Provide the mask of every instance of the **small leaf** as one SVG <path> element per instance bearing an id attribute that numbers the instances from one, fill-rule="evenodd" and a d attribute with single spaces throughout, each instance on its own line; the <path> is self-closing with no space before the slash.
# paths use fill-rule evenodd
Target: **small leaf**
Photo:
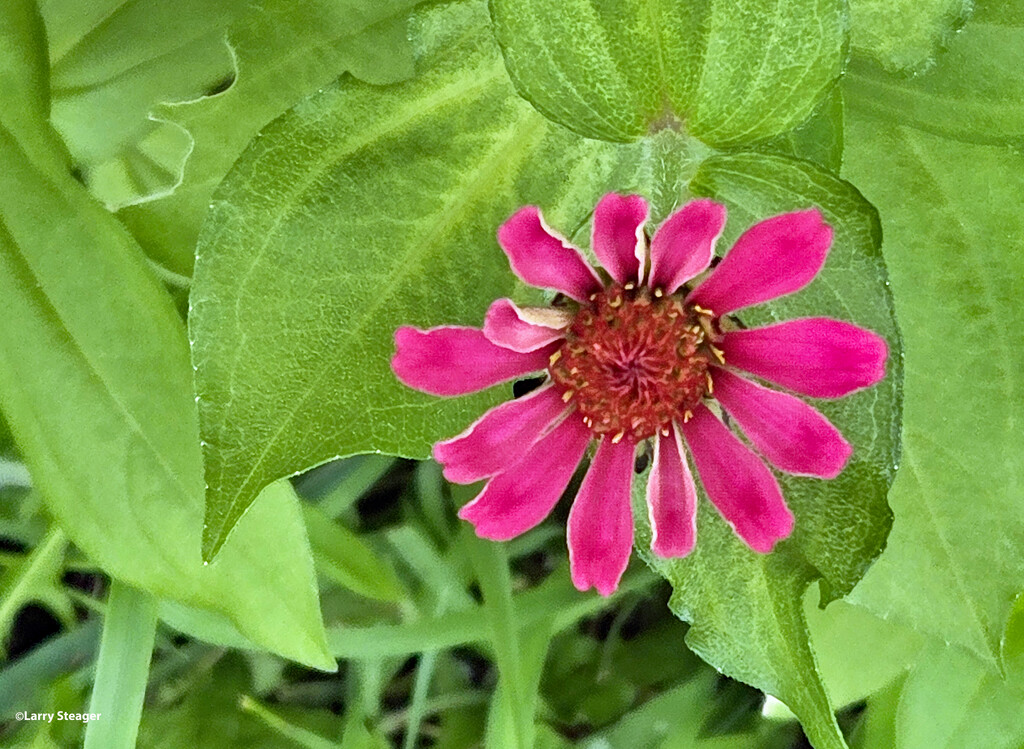
<path id="1" fill-rule="evenodd" d="M 378 554 L 357 535 L 332 519 L 316 507 L 304 504 L 302 510 L 306 528 L 317 569 L 326 577 L 355 592 L 376 600 L 396 602 L 402 600 L 406 595 L 389 562 Z"/>
<path id="2" fill-rule="evenodd" d="M 71 601 L 61 585 L 64 556 L 68 546 L 68 539 L 59 528 L 52 527 L 31 552 L 21 561 L 8 567 L 0 577 L 0 652 L 5 652 L 4 644 L 19 611 L 28 603 L 43 603 L 60 616 L 62 622 L 68 627 L 76 621 Z"/>
<path id="3" fill-rule="evenodd" d="M 0 108 L 0 124 L 17 137 L 23 147 L 40 166 L 45 165 L 48 172 L 65 173 L 68 159 L 66 152 L 51 128 L 44 126 L 49 117 L 50 105 L 46 31 L 35 0 L 10 0 L 0 5 L 0 89 L 3 93 L 3 104 Z"/>
<path id="4" fill-rule="evenodd" d="M 841 3 L 831 0 L 758 0 L 742 3 L 719 0 L 699 3 L 664 0 L 620 0 L 604 3 L 573 0 L 554 4 L 540 0 L 491 0 L 491 12 L 508 70 L 520 93 L 548 117 L 588 137 L 626 142 L 663 128 L 684 127 L 689 134 L 712 146 L 741 145 L 786 132 L 805 120 L 838 77 L 844 54 L 844 16 Z"/>
<path id="5" fill-rule="evenodd" d="M 182 0 L 173 4 L 154 0 L 107 0 L 87 3 L 61 1 L 40 3 L 49 39 L 53 123 L 67 144 L 82 175 L 99 198 L 112 207 L 173 185 L 180 160 L 186 155 L 190 144 L 180 136 L 169 145 L 153 141 L 158 125 L 147 117 L 160 102 L 197 98 L 232 74 L 232 56 L 224 40 L 226 27 L 233 17 L 250 5 L 249 0 Z"/>
<path id="6" fill-rule="evenodd" d="M 186 136 L 190 144 L 187 162 L 178 164 L 173 193 L 122 208 L 119 213 L 148 254 L 179 273 L 190 276 L 201 224 L 217 185 L 258 131 L 297 102 L 327 85 L 345 71 L 373 83 L 388 83 L 410 77 L 413 71 L 413 50 L 408 38 L 406 16 L 416 0 L 265 0 L 239 17 L 226 32 L 236 66 L 228 90 L 194 101 L 157 106 L 153 116 L 161 121 L 161 131 Z"/>

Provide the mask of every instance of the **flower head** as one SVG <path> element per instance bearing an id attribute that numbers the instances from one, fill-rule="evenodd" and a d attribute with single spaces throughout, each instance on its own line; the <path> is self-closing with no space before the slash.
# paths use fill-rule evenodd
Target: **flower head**
<path id="1" fill-rule="evenodd" d="M 663 557 L 685 557 L 696 543 L 696 492 L 689 456 L 711 502 L 749 548 L 765 554 L 791 533 L 794 521 L 768 463 L 785 472 L 831 478 L 842 472 L 853 448 L 820 412 L 793 394 L 834 399 L 879 382 L 885 376 L 886 344 L 876 333 L 830 318 L 804 318 L 752 329 L 742 327 L 734 312 L 803 289 L 823 267 L 833 235 L 817 209 L 775 216 L 750 227 L 710 273 L 715 244 L 725 225 L 725 207 L 709 200 L 693 200 L 671 216 L 647 239 L 648 206 L 642 197 L 607 194 L 595 207 L 591 248 L 605 270 L 598 273 L 573 246 L 546 226 L 537 207 L 523 207 L 502 225 L 497 235 L 514 271 L 525 283 L 559 292 L 549 308 L 520 308 L 506 298 L 492 303 L 482 329 L 446 326 L 425 331 L 404 327 L 397 330 L 393 372 L 406 385 L 435 395 L 456 396 L 543 371 L 546 381 L 533 392 L 493 408 L 461 434 L 433 447 L 448 479 L 458 484 L 488 480 L 481 493 L 458 513 L 484 538 L 509 540 L 538 524 L 552 511 L 592 442 L 597 447 L 570 512 L 567 536 L 574 585 L 610 595 L 627 566 L 633 540 L 630 494 L 637 446 L 649 440 L 654 450 L 646 495 L 653 533 L 652 552 Z M 776 390 L 753 381 L 751 375 L 788 390 Z"/>

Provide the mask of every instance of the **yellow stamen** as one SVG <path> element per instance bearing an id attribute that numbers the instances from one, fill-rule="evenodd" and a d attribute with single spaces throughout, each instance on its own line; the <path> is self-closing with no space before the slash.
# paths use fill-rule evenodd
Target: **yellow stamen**
<path id="1" fill-rule="evenodd" d="M 572 390 L 568 390 L 562 394 L 562 398 L 563 402 L 567 402 L 573 397 L 574 393 Z"/>
<path id="2" fill-rule="evenodd" d="M 715 316 L 711 310 L 703 308 L 695 304 L 692 308 L 697 313 L 713 317 Z"/>
<path id="3" fill-rule="evenodd" d="M 684 414 L 684 423 L 686 423 L 691 419 L 693 418 L 693 412 L 690 410 L 686 410 Z"/>
<path id="4" fill-rule="evenodd" d="M 561 349 L 552 354 L 549 358 L 549 365 L 553 365 L 561 358 L 562 354 Z"/>
<path id="5" fill-rule="evenodd" d="M 637 287 L 634 283 L 630 282 L 626 284 L 625 283 L 624 288 L 626 290 L 632 290 Z"/>
<path id="6" fill-rule="evenodd" d="M 670 436 L 670 431 L 668 427 L 663 427 L 661 430 L 661 434 L 666 437 Z"/>
<path id="7" fill-rule="evenodd" d="M 710 348 L 715 357 L 718 359 L 720 363 L 725 364 L 725 359 L 724 352 L 720 349 L 712 345 Z"/>
<path id="8" fill-rule="evenodd" d="M 658 288 L 654 289 L 653 293 L 656 298 L 661 298 L 664 296 L 664 292 L 661 288 Z"/>
<path id="9" fill-rule="evenodd" d="M 707 385 L 707 390 L 709 394 L 713 394 L 713 381 L 710 372 L 705 372 L 706 381 Z"/>
<path id="10" fill-rule="evenodd" d="M 625 430 L 621 431 L 612 438 L 611 441 L 612 444 L 618 444 L 622 440 L 625 435 Z"/>

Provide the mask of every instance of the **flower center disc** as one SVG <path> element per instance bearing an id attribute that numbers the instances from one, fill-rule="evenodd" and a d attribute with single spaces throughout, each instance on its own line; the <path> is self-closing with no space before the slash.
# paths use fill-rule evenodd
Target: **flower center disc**
<path id="1" fill-rule="evenodd" d="M 646 286 L 631 290 L 615 285 L 594 296 L 588 305 L 582 306 L 569 327 L 564 344 L 553 357 L 549 370 L 553 380 L 565 390 L 567 400 L 574 399 L 585 421 L 595 433 L 642 440 L 655 434 L 674 420 L 684 421 L 710 389 L 709 356 L 704 350 L 705 332 L 697 313 L 684 307 L 681 299 L 674 296 L 654 298 Z"/>

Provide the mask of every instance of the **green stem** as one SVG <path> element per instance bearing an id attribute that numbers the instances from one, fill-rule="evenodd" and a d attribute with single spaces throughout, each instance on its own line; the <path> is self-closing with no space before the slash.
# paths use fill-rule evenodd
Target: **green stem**
<path id="1" fill-rule="evenodd" d="M 286 720 L 279 715 L 250 696 L 244 695 L 239 699 L 239 706 L 241 710 L 257 718 L 281 736 L 289 740 L 303 749 L 337 749 L 338 744 L 325 738 L 314 732 L 295 725 Z"/>
<path id="2" fill-rule="evenodd" d="M 513 600 L 511 575 L 505 549 L 500 545 L 479 539 L 463 528 L 462 537 L 482 593 L 484 614 L 490 625 L 490 638 L 499 674 L 499 688 L 497 692 L 501 699 L 496 699 L 496 710 L 507 709 L 516 746 L 525 749 L 532 747 L 533 705 L 527 694 L 521 666 L 519 617 Z M 495 745 L 494 741 L 488 740 L 487 747 Z"/>
<path id="3" fill-rule="evenodd" d="M 157 605 L 154 597 L 114 580 L 112 584 L 102 636 L 89 712 L 101 716 L 88 723 L 85 736 L 84 749 L 134 749 L 146 690 L 149 666 L 155 635 L 157 616 Z"/>

